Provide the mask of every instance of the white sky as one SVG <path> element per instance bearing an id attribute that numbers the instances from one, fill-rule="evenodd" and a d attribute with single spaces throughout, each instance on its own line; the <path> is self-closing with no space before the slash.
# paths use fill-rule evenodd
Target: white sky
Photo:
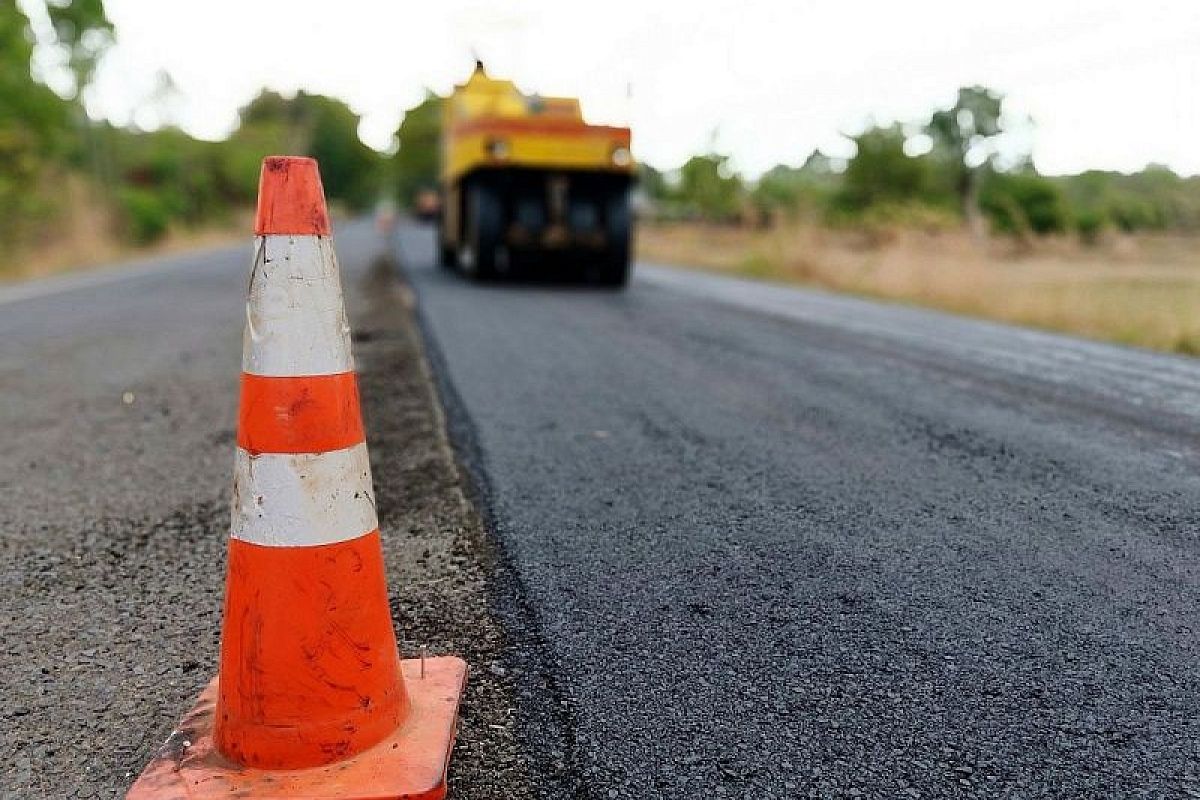
<path id="1" fill-rule="evenodd" d="M 738 2 L 698 0 L 606 0 L 602 2 L 461 0 L 303 2 L 296 0 L 207 0 L 201 3 L 106 0 L 120 40 L 102 66 L 89 108 L 118 122 L 155 120 L 144 106 L 160 69 L 168 70 L 183 94 L 174 113 L 182 127 L 199 136 L 219 139 L 235 124 L 235 111 L 264 85 L 288 92 L 301 88 L 342 97 L 365 118 L 359 134 L 369 144 L 384 149 L 404 109 L 419 100 L 425 86 L 443 93 L 469 73 L 474 48 L 494 75 L 514 78 L 527 91 L 580 96 L 589 120 L 632 124 L 637 155 L 658 167 L 672 167 L 714 142 L 751 176 L 778 162 L 799 163 L 814 146 L 843 156 L 849 152 L 838 132 L 855 131 L 868 119 L 920 120 L 936 105 L 950 103 L 958 86 L 979 82 L 1007 93 L 1013 111 L 1034 117 L 1034 162 L 1046 173 L 1069 173 L 1091 168 L 1137 170 L 1149 162 L 1165 163 L 1185 174 L 1200 174 L 1200 0 L 1025 0 L 972 4 L 962 0 Z"/>

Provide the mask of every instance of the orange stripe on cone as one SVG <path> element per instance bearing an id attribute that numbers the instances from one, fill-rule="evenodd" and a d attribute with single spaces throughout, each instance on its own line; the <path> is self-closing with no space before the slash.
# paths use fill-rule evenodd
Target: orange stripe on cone
<path id="1" fill-rule="evenodd" d="M 255 228 L 256 235 L 277 234 L 304 234 L 328 236 L 331 232 L 323 189 L 316 161 L 306 157 L 268 157 L 262 162 Z"/>
<path id="2" fill-rule="evenodd" d="M 399 725 L 410 704 L 402 679 L 387 599 L 380 539 L 377 531 L 353 540 L 314 547 L 268 547 L 235 540 L 230 541 L 216 734 L 217 749 L 236 762 L 259 768 L 290 769 L 327 764 L 368 749 Z"/>
<path id="3" fill-rule="evenodd" d="M 263 161 L 256 226 L 261 262 L 252 270 L 243 372 L 219 676 L 207 688 L 129 792 L 126 800 L 213 800 L 220 798 L 379 800 L 386 798 L 437 800 L 445 796 L 447 765 L 456 732 L 457 710 L 466 679 L 466 664 L 456 657 L 400 660 L 388 602 L 383 555 L 354 373 L 341 371 L 352 364 L 337 267 L 329 240 L 329 222 L 315 161 L 279 156 Z M 283 257 L 265 261 L 275 237 L 284 238 Z"/>
<path id="4" fill-rule="evenodd" d="M 242 373 L 237 442 L 239 446 L 251 453 L 315 453 L 346 448 L 364 440 L 356 375 L 352 373 L 295 377 L 268 377 Z"/>

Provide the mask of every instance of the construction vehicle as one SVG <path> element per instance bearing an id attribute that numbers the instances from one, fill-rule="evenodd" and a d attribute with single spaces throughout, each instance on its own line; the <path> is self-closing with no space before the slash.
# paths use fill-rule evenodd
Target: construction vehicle
<path id="1" fill-rule="evenodd" d="M 441 149 L 441 208 L 439 230 L 441 262 L 477 279 L 500 277 L 527 266 L 564 270 L 578 266 L 592 282 L 615 287 L 625 286 L 629 278 L 632 228 L 630 193 L 635 173 L 628 128 L 586 124 L 577 99 L 523 94 L 511 81 L 491 78 L 478 61 L 471 77 L 453 91 L 444 104 Z"/>

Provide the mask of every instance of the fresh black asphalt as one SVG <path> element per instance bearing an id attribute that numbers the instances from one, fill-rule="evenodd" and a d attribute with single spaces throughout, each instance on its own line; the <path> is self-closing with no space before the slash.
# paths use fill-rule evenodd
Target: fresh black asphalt
<path id="1" fill-rule="evenodd" d="M 500 606 L 514 638 L 523 730 L 547 797 L 878 797 L 1099 798 L 1200 796 L 1200 479 L 1200 363 L 882 304 L 645 266 L 624 294 L 564 285 L 474 285 L 434 266 L 430 231 L 409 226 L 397 240 L 451 419 L 452 433 L 504 562 Z"/>

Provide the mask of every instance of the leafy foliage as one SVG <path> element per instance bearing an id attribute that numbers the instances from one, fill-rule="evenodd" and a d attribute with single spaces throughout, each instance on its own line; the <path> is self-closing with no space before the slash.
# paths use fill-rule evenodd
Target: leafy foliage
<path id="1" fill-rule="evenodd" d="M 669 189 L 666 177 L 662 171 L 645 162 L 639 162 L 637 166 L 637 180 L 642 192 L 647 198 L 660 199 L 668 195 Z"/>
<path id="2" fill-rule="evenodd" d="M 150 243 L 162 237 L 168 230 L 172 215 L 169 200 L 160 194 L 150 190 L 131 186 L 122 188 L 117 194 L 132 240 L 140 244 Z"/>
<path id="3" fill-rule="evenodd" d="M 815 151 L 800 167 L 777 164 L 744 191 L 750 204 L 762 217 L 806 211 L 867 228 L 891 225 L 942 228 L 957 218 L 973 224 L 988 222 L 994 231 L 1025 236 L 1075 231 L 1086 241 L 1093 241 L 1105 230 L 1178 230 L 1200 232 L 1200 177 L 1182 178 L 1165 167 L 1152 165 L 1135 174 L 1093 171 L 1074 176 L 1046 177 L 1038 175 L 1008 127 L 1002 94 L 979 86 L 961 88 L 953 105 L 934 112 L 924 126 L 916 130 L 899 125 L 871 126 L 851 138 L 856 152 L 844 167 Z M 696 185 L 658 180 L 644 183 L 644 189 L 661 211 L 677 207 L 706 208 L 692 193 Z"/>
<path id="4" fill-rule="evenodd" d="M 824 206 L 829 205 L 841 182 L 841 177 L 833 161 L 819 150 L 813 150 L 800 167 L 779 164 L 766 171 L 755 184 L 750 193 L 751 201 L 760 214 L 766 216 L 780 212 L 792 216 L 805 212 L 814 212 Z"/>
<path id="5" fill-rule="evenodd" d="M 396 132 L 397 151 L 390 159 L 366 146 L 358 137 L 359 116 L 340 99 L 302 92 L 290 97 L 265 89 L 240 110 L 238 126 L 224 142 L 199 141 L 173 126 L 146 133 L 88 120 L 80 100 L 115 35 L 102 0 L 42 0 L 53 29 L 38 41 L 24 12 L 13 0 L 0 0 L 0 220 L 0 244 L 10 247 L 46 235 L 64 202 L 56 187 L 73 174 L 86 177 L 109 206 L 123 236 L 138 242 L 154 241 L 176 226 L 203 225 L 254 203 L 261 157 L 276 153 L 309 154 L 319 159 L 328 198 L 349 210 L 362 210 L 387 193 L 407 204 L 437 181 L 442 98 L 431 92 L 406 113 Z M 751 182 L 736 174 L 729 157 L 711 148 L 670 171 L 639 164 L 640 192 L 652 214 L 729 222 L 755 217 L 764 223 L 785 215 L 822 216 L 868 229 L 899 225 L 928 227 L 989 222 L 994 230 L 1023 236 L 1072 231 L 1091 241 L 1107 230 L 1200 230 L 1200 177 L 1182 178 L 1165 167 L 1151 166 L 1133 175 L 1098 171 L 1053 178 L 1038 175 L 1013 137 L 1003 95 L 983 86 L 961 87 L 951 105 L 934 111 L 922 126 L 872 125 L 850 138 L 856 152 L 846 163 L 814 150 L 799 166 L 779 164 Z M 37 48 L 54 49 L 73 79 L 60 95 L 32 76 L 31 67 Z"/>
<path id="6" fill-rule="evenodd" d="M 678 196 L 692 211 L 708 219 L 721 220 L 731 220 L 739 213 L 743 186 L 740 178 L 730 169 L 728 156 L 715 153 L 692 156 L 681 168 L 679 175 Z"/>
<path id="7" fill-rule="evenodd" d="M 293 98 L 285 98 L 273 91 L 264 90 L 239 113 L 240 127 L 230 138 L 231 145 L 263 156 L 281 152 L 309 155 L 320 161 L 323 184 L 330 199 L 343 201 L 350 209 L 363 210 L 372 203 L 381 189 L 379 178 L 383 157 L 363 143 L 358 136 L 359 117 L 343 102 L 337 99 L 301 91 Z M 257 169 L 251 173 L 257 179 Z"/>
<path id="8" fill-rule="evenodd" d="M 113 27 L 100 0 L 46 0 L 46 10 L 54 30 L 52 41 L 36 42 L 27 16 L 10 0 L 0 2 L 0 213 L 8 222 L 0 228 L 0 240 L 13 245 L 31 238 L 55 219 L 61 201 L 52 188 L 69 172 L 85 172 L 107 200 L 123 236 L 137 242 L 150 242 L 164 235 L 174 225 L 202 225 L 252 204 L 256 195 L 259 165 L 265 155 L 280 153 L 310 154 L 319 160 L 328 199 L 356 211 L 370 206 L 382 188 L 383 157 L 358 139 L 359 117 L 341 100 L 302 92 L 290 98 L 265 89 L 241 111 L 239 126 L 225 142 L 205 142 L 171 126 L 147 133 L 89 121 L 78 98 L 91 81 L 100 58 L 113 41 Z M 33 78 L 30 67 L 37 47 L 57 48 L 74 78 L 74 91 L 64 98 Z"/>
<path id="9" fill-rule="evenodd" d="M 65 51 L 67 64 L 74 76 L 76 95 L 89 84 L 101 56 L 114 42 L 114 28 L 104 9 L 103 0 L 47 0 L 46 8 L 55 32 L 57 46 Z"/>
<path id="10" fill-rule="evenodd" d="M 442 124 L 443 102 L 441 97 L 428 90 L 421 103 L 406 112 L 396 132 L 398 149 L 393 159 L 393 167 L 396 177 L 396 191 L 401 204 L 411 205 L 421 190 L 434 188 L 437 184 L 439 159 L 439 146 Z"/>
<path id="11" fill-rule="evenodd" d="M 1059 180 L 1069 205 L 1076 210 L 1076 217 L 1099 229 L 1113 228 L 1125 231 L 1181 229 L 1200 230 L 1200 177 L 1182 178 L 1166 167 L 1153 164 L 1140 172 L 1128 175 L 1114 172 L 1090 171 Z"/>
<path id="12" fill-rule="evenodd" d="M 905 152 L 906 134 L 898 124 L 887 127 L 871 127 L 853 138 L 857 153 L 849 163 L 844 175 L 842 188 L 837 199 L 839 207 L 853 211 L 861 211 L 875 205 L 921 199 L 927 196 L 931 183 L 930 160 L 911 157 Z"/>
<path id="13" fill-rule="evenodd" d="M 1034 233 L 1041 234 L 1062 232 L 1068 229 L 1071 223 L 1071 216 L 1062 190 L 1058 184 L 1031 171 L 1009 173 L 994 172 L 989 175 L 982 191 L 980 202 L 995 227 L 1002 232 L 1023 234 Z"/>
<path id="14" fill-rule="evenodd" d="M 990 167 L 996 155 L 996 142 L 1004 131 L 1002 117 L 1003 96 L 984 87 L 975 86 L 960 88 L 953 106 L 935 111 L 924 129 L 933 144 L 932 158 L 942 162 L 941 166 L 960 203 L 968 222 L 975 224 L 979 214 L 979 195 L 981 172 Z"/>
<path id="15" fill-rule="evenodd" d="M 71 117 L 71 106 L 45 86 L 33 80 L 30 69 L 34 42 L 28 19 L 14 2 L 0 3 L 0 217 L 6 221 L 0 228 L 0 243 L 13 244 L 47 216 L 52 204 L 51 199 L 39 191 L 51 160 L 61 154 L 67 142 Z"/>

